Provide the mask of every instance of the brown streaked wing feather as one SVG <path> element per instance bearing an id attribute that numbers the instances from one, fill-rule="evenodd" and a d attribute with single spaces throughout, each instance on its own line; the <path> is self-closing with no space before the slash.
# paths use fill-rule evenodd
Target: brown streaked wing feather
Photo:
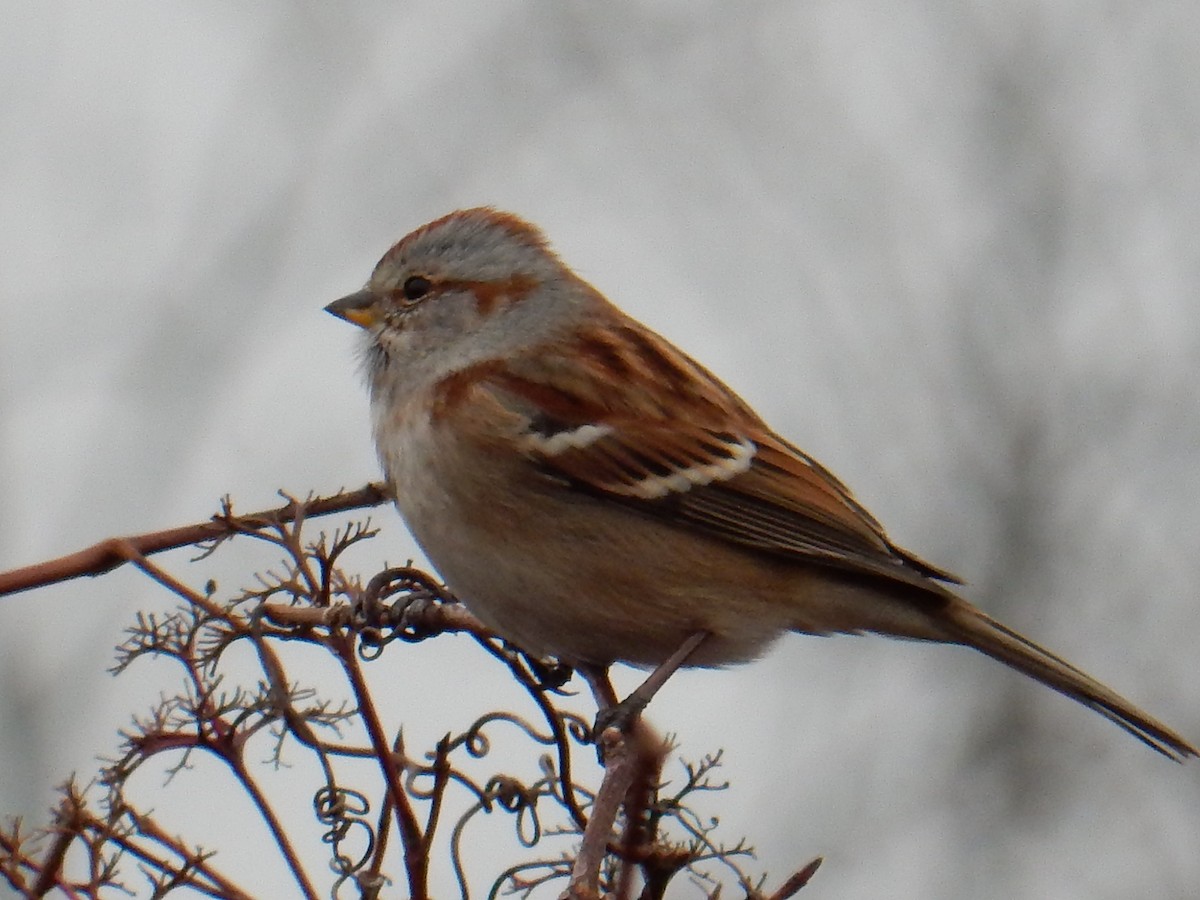
<path id="1" fill-rule="evenodd" d="M 683 422 L 673 426 L 610 418 L 602 425 L 603 433 L 583 430 L 563 431 L 548 437 L 535 436 L 526 445 L 545 467 L 576 484 L 602 494 L 607 493 L 644 502 L 668 498 L 708 484 L 727 480 L 750 468 L 755 451 L 753 443 L 740 434 Z M 570 439 L 581 432 L 587 443 L 572 443 Z"/>
<path id="2" fill-rule="evenodd" d="M 881 527 L 837 478 L 806 454 L 774 435 L 745 403 L 708 372 L 658 336 L 644 331 L 610 340 L 605 331 L 585 337 L 583 346 L 552 348 L 509 364 L 483 379 L 529 416 L 531 423 L 526 449 L 541 468 L 576 488 L 617 501 L 649 514 L 759 551 L 933 589 L 928 579 L 957 580 L 890 543 Z M 578 364 L 578 352 L 605 360 L 607 370 L 598 372 Z M 671 400 L 672 415 L 662 408 L 664 394 Z"/>
<path id="3" fill-rule="evenodd" d="M 890 571 L 898 561 L 927 577 L 953 583 L 961 583 L 955 575 L 932 565 L 892 543 L 877 520 L 861 505 L 841 481 L 813 458 L 773 433 L 751 435 L 759 449 L 750 472 L 717 487 L 712 493 L 729 495 L 717 500 L 699 496 L 694 499 L 697 505 L 709 508 L 716 506 L 735 507 L 743 503 L 758 507 L 765 505 L 770 510 L 771 534 L 781 547 L 793 542 L 813 545 L 810 552 L 848 554 L 847 562 L 852 562 L 863 554 L 876 562 L 885 561 Z"/>

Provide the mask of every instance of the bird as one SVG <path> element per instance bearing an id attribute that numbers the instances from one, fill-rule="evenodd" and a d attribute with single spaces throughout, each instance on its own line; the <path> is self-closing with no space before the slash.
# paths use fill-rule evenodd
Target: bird
<path id="1" fill-rule="evenodd" d="M 891 542 L 880 523 L 826 467 L 771 429 L 751 407 L 701 364 L 614 305 L 562 261 L 539 228 L 511 213 L 482 207 L 457 210 L 414 230 L 384 253 L 363 288 L 326 306 L 326 311 L 361 328 L 361 350 L 377 452 L 400 515 L 448 587 L 488 628 L 525 651 L 601 675 L 616 662 L 654 669 L 659 680 L 633 702 L 635 713 L 676 666 L 721 667 L 759 658 L 781 634 L 874 634 L 971 647 L 1092 709 L 1165 756 L 1180 761 L 1198 754 L 1186 739 L 1078 668 L 981 611 L 956 591 L 957 577 Z"/>

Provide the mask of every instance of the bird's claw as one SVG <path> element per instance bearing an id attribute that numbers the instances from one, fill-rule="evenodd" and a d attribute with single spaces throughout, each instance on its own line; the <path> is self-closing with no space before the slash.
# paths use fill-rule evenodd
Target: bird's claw
<path id="1" fill-rule="evenodd" d="M 646 706 L 646 701 L 636 694 L 632 694 L 623 700 L 612 706 L 603 709 L 598 712 L 593 726 L 592 733 L 593 742 L 600 747 L 600 737 L 608 728 L 615 728 L 623 734 L 628 734 L 636 721 Z"/>

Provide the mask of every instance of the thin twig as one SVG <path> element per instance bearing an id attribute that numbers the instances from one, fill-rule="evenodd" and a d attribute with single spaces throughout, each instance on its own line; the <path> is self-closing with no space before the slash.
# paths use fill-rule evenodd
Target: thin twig
<path id="1" fill-rule="evenodd" d="M 123 810 L 136 824 L 138 834 L 167 848 L 181 858 L 188 860 L 195 872 L 212 882 L 216 890 L 216 895 L 229 900 L 249 900 L 250 895 L 241 890 L 233 881 L 216 870 L 206 858 L 193 852 L 189 852 L 180 839 L 171 836 L 150 816 L 135 812 L 132 808 L 126 806 Z M 132 841 L 124 845 L 128 850 L 148 861 L 152 858 L 149 852 Z M 156 862 L 155 867 L 164 872 L 170 872 L 173 868 L 167 864 Z"/>
<path id="2" fill-rule="evenodd" d="M 215 516 L 208 521 L 124 538 L 110 538 L 74 553 L 21 568 L 0 573 L 0 596 L 45 586 L 80 577 L 104 574 L 129 561 L 127 547 L 131 545 L 139 553 L 146 556 L 165 551 L 225 538 L 246 530 L 260 530 L 294 520 L 300 509 L 306 517 L 320 516 L 380 505 L 392 499 L 386 487 L 378 483 L 371 483 L 359 489 L 301 502 L 293 500 L 278 508 L 236 517 Z"/>

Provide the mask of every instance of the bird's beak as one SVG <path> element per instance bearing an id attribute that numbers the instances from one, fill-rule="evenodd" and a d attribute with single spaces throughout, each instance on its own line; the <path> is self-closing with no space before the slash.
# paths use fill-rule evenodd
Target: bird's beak
<path id="1" fill-rule="evenodd" d="M 377 303 L 378 297 L 367 288 L 332 302 L 325 307 L 326 311 L 340 318 L 364 328 L 370 328 L 378 322 L 380 317 Z"/>

